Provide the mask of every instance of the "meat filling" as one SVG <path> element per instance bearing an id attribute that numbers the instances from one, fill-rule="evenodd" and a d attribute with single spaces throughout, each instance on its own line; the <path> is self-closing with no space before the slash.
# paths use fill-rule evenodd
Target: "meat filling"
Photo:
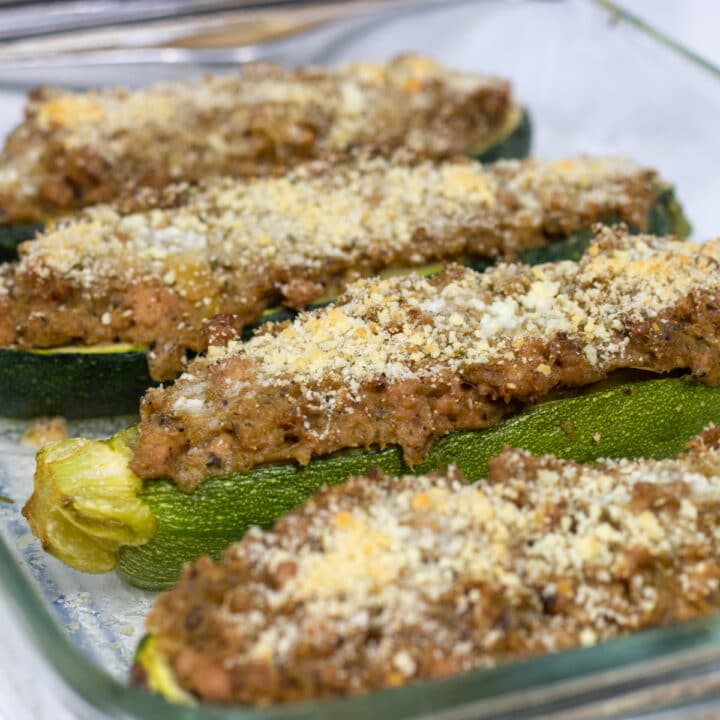
<path id="1" fill-rule="evenodd" d="M 488 480 L 469 487 L 452 468 L 444 477 L 354 478 L 344 486 L 325 491 L 277 523 L 272 533 L 254 529 L 228 550 L 220 564 L 204 558 L 185 570 L 178 587 L 159 596 L 147 624 L 181 685 L 205 700 L 252 705 L 304 701 L 398 686 L 580 646 L 589 646 L 636 631 L 686 620 L 720 610 L 718 525 L 720 504 L 720 433 L 708 429 L 680 459 L 604 461 L 588 466 L 508 449 L 492 462 Z"/>
<path id="2" fill-rule="evenodd" d="M 701 381 L 712 384 L 720 382 L 720 241 L 699 246 L 651 236 L 629 236 L 622 230 L 604 228 L 579 262 L 567 261 L 532 267 L 519 264 L 502 264 L 481 274 L 453 265 L 437 278 L 410 277 L 362 280 L 352 285 L 336 306 L 316 310 L 246 343 L 232 341 L 223 347 L 211 347 L 206 357 L 196 359 L 172 387 L 149 390 L 142 403 L 140 433 L 131 467 L 143 478 L 170 477 L 183 489 L 190 490 L 207 477 L 247 470 L 261 463 L 292 460 L 305 464 L 313 458 L 347 448 L 400 445 L 411 467 L 423 457 L 433 439 L 459 429 L 482 429 L 496 424 L 519 404 L 542 398 L 556 388 L 588 385 L 621 368 L 641 368 L 660 373 L 685 368 Z"/>
<path id="3" fill-rule="evenodd" d="M 355 278 L 450 259 L 494 256 L 511 257 L 520 250 L 543 245 L 611 216 L 644 228 L 656 197 L 657 175 L 620 158 L 582 158 L 554 163 L 533 161 L 500 163 L 487 168 L 470 161 L 410 164 L 407 157 L 395 156 L 392 160 L 363 158 L 352 164 L 309 164 L 283 178 L 211 181 L 199 190 L 173 188 L 163 193 L 165 207 L 126 213 L 124 209 L 101 206 L 21 247 L 19 263 L 0 268 L 0 345 L 32 349 L 119 341 L 151 346 L 150 370 L 156 380 L 173 379 L 182 368 L 185 355 L 204 350 L 203 327 L 216 314 L 234 314 L 237 326 L 257 321 L 264 310 L 280 302 L 297 309 L 324 295 L 336 294 Z"/>
<path id="4" fill-rule="evenodd" d="M 157 85 L 138 91 L 121 90 L 81 93 L 42 88 L 30 95 L 23 123 L 12 132 L 0 157 L 0 223 L 40 222 L 72 210 L 107 201 L 142 188 L 159 188 L 176 181 L 194 182 L 217 175 L 244 176 L 281 173 L 308 159 L 345 156 L 359 148 L 386 154 L 403 147 L 422 159 L 470 153 L 491 143 L 518 110 L 506 80 L 450 70 L 425 57 L 406 55 L 384 64 L 357 63 L 334 70 L 312 67 L 288 70 L 273 65 L 249 64 L 238 74 Z"/>

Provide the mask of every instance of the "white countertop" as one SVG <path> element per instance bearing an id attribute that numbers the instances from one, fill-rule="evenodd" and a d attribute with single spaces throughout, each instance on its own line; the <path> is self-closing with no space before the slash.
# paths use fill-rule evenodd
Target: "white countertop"
<path id="1" fill-rule="evenodd" d="M 47 666 L 44 660 L 27 638 L 25 630 L 18 622 L 16 612 L 7 599 L 0 593 L 0 617 L 4 619 L 0 655 L 0 720 L 80 720 L 91 716 L 68 708 L 67 692 Z M 720 5 L 714 0 L 618 0 L 628 9 L 651 22 L 659 29 L 720 65 L 720 45 L 717 40 L 720 17 Z M 6 115 L 0 118 L 0 135 L 17 120 Z"/>

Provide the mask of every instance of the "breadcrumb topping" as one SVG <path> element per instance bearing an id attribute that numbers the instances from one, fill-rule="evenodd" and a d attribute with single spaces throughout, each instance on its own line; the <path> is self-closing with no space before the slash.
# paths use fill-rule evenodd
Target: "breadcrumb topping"
<path id="1" fill-rule="evenodd" d="M 171 477 L 182 489 L 191 490 L 209 476 L 248 471 L 261 464 L 294 460 L 301 463 L 341 450 L 399 445 L 410 468 L 422 461 L 434 440 L 460 429 L 478 430 L 494 426 L 526 404 L 548 395 L 556 389 L 590 385 L 621 369 L 637 368 L 659 373 L 683 369 L 709 385 L 720 384 L 720 239 L 699 245 L 646 235 L 632 236 L 620 228 L 599 228 L 594 242 L 580 259 L 534 266 L 505 262 L 482 273 L 454 265 L 433 279 L 417 276 L 362 279 L 351 285 L 336 305 L 301 314 L 291 323 L 268 325 L 248 342 L 231 341 L 209 347 L 207 355 L 194 360 L 172 387 L 149 390 L 142 399 L 140 432 L 131 467 L 142 478 Z"/>
<path id="2" fill-rule="evenodd" d="M 206 320 L 220 313 L 234 313 L 240 325 L 258 320 L 265 309 L 281 302 L 300 309 L 322 295 L 335 295 L 356 277 L 450 259 L 514 255 L 520 250 L 543 245 L 612 216 L 644 228 L 658 191 L 656 174 L 623 158 L 579 158 L 557 162 L 509 161 L 485 167 L 472 161 L 413 162 L 403 153 L 388 159 L 363 157 L 352 163 L 311 162 L 279 178 L 211 180 L 196 190 L 177 185 L 163 194 L 169 206 L 128 213 L 118 207 L 98 206 L 20 246 L 20 263 L 3 268 L 0 296 L 8 296 L 9 323 L 16 327 L 8 339 L 0 330 L 0 344 L 44 348 L 81 342 L 153 342 L 158 357 L 175 352 L 174 361 L 158 360 L 157 366 L 167 366 L 166 374 L 152 373 L 156 379 L 173 378 L 180 369 L 184 350 L 200 351 L 200 332 Z M 138 330 L 136 320 L 148 315 L 147 327 Z M 137 296 L 144 288 L 152 297 Z M 32 321 L 37 311 L 45 320 Z"/>
<path id="3" fill-rule="evenodd" d="M 173 181 L 192 181 L 218 174 L 247 175 L 282 170 L 308 159 L 345 154 L 358 147 L 386 152 L 401 147 L 425 158 L 470 153 L 492 140 L 516 109 L 506 80 L 450 70 L 427 58 L 407 54 L 383 64 L 359 63 L 334 70 L 316 67 L 287 70 L 270 64 L 247 65 L 241 74 L 211 76 L 131 91 L 125 89 L 79 93 L 42 89 L 30 97 L 25 120 L 12 134 L 4 151 L 0 173 L 0 219 L 3 210 L 11 220 L 109 200 L 123 190 L 144 186 L 159 187 Z"/>
<path id="4" fill-rule="evenodd" d="M 711 427 L 680 459 L 601 461 L 592 467 L 508 449 L 492 462 L 490 479 L 469 487 L 453 469 L 443 476 L 355 478 L 343 487 L 327 490 L 278 522 L 273 532 L 254 530 L 227 551 L 220 565 L 204 559 L 186 571 L 178 587 L 160 597 L 147 623 L 185 686 L 203 697 L 257 704 L 359 692 L 491 666 L 497 662 L 599 642 L 643 628 L 687 619 L 719 608 L 718 517 L 720 494 L 720 455 L 717 431 Z"/>
<path id="5" fill-rule="evenodd" d="M 601 368 L 617 362 L 629 343 L 628 324 L 653 320 L 691 293 L 700 291 L 716 293 L 720 288 L 717 270 L 720 259 L 720 240 L 697 245 L 647 235 L 631 236 L 605 227 L 579 262 L 567 261 L 535 266 L 503 263 L 481 274 L 467 268 L 454 268 L 451 279 L 443 283 L 414 275 L 384 279 L 370 278 L 354 282 L 334 306 L 301 315 L 295 322 L 275 333 L 264 333 L 245 343 L 233 341 L 224 347 L 212 348 L 208 358 L 197 359 L 190 371 L 195 375 L 236 356 L 249 359 L 253 368 L 251 383 L 265 386 L 293 381 L 315 388 L 330 376 L 341 379 L 350 390 L 380 375 L 390 382 L 433 376 L 448 371 L 457 375 L 473 366 L 512 361 L 526 342 L 549 344 L 559 333 L 578 342 L 591 365 Z M 197 386 L 180 379 L 170 392 L 187 396 Z M 228 383 L 228 395 L 248 391 L 248 385 L 236 380 Z M 538 365 L 537 372 L 549 376 L 551 367 Z"/>
<path id="6" fill-rule="evenodd" d="M 398 159 L 364 159 L 356 164 L 311 164 L 280 178 L 266 178 L 242 182 L 228 178 L 210 183 L 178 207 L 125 214 L 107 205 L 90 210 L 81 219 L 62 224 L 22 247 L 22 267 L 58 272 L 86 290 L 123 275 L 129 282 L 153 277 L 174 288 L 191 279 L 191 271 L 176 272 L 179 262 L 249 275 L 306 270 L 311 277 L 327 266 L 351 267 L 371 257 L 379 265 L 407 256 L 410 264 L 453 253 L 483 251 L 462 234 L 488 235 L 498 228 L 505 231 L 504 245 L 488 247 L 488 252 L 506 254 L 517 249 L 519 233 L 511 233 L 516 226 L 528 235 L 543 233 L 543 225 L 559 196 L 574 201 L 576 214 L 600 221 L 602 212 L 617 212 L 638 203 L 637 215 L 645 222 L 655 174 L 625 158 L 579 158 L 558 162 L 508 161 L 486 166 L 471 161 L 407 164 Z M 423 236 L 431 248 L 422 248 Z M 637 182 L 635 196 L 629 190 Z M 417 256 L 411 250 L 418 244 Z"/>

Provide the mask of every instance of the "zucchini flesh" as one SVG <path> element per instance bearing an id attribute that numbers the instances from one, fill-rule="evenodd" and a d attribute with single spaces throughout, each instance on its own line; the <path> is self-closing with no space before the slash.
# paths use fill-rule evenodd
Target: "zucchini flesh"
<path id="1" fill-rule="evenodd" d="M 71 440 L 58 441 L 39 454 L 34 493 L 24 512 L 47 548 L 67 563 L 77 556 L 74 566 L 87 571 L 103 572 L 109 569 L 106 555 L 97 567 L 91 567 L 99 543 L 103 551 L 114 555 L 115 569 L 132 585 L 155 590 L 175 584 L 183 565 L 206 553 L 216 557 L 252 525 L 267 527 L 281 515 L 301 504 L 323 486 L 342 483 L 352 475 L 365 475 L 370 468 L 378 467 L 388 474 L 425 473 L 456 463 L 471 483 L 487 476 L 488 462 L 508 444 L 538 454 L 551 453 L 561 458 L 589 462 L 601 457 L 671 457 L 681 452 L 686 442 L 710 423 L 720 421 L 720 388 L 709 388 L 683 377 L 632 381 L 563 399 L 547 401 L 531 407 L 495 427 L 480 431 L 458 431 L 437 441 L 421 465 L 408 469 L 397 446 L 379 450 L 352 450 L 317 459 L 303 467 L 293 463 L 259 466 L 249 472 L 208 479 L 191 495 L 165 480 L 140 481 L 125 465 L 109 479 L 106 475 L 118 466 L 108 462 L 93 474 L 82 467 L 75 490 L 84 503 L 84 484 L 115 484 L 118 501 L 109 496 L 103 519 L 119 539 L 128 518 L 127 497 L 144 519 L 149 511 L 157 526 L 149 539 L 128 545 L 121 539 L 113 544 L 108 531 L 96 538 L 97 517 L 86 523 L 66 485 L 58 489 L 52 461 Z M 52 520 L 58 503 L 83 531 L 88 548 L 74 544 L 69 551 L 61 546 L 65 538 L 56 532 Z M 109 447 L 126 459 L 130 456 L 133 434 L 127 431 L 107 441 L 86 441 L 92 453 L 98 444 L 105 453 Z M 55 505 L 32 500 L 37 495 L 55 498 Z M 61 469 L 64 476 L 72 475 L 72 460 Z M 145 527 L 142 522 L 132 518 L 133 527 Z"/>
<path id="2" fill-rule="evenodd" d="M 1 414 L 7 417 L 24 418 L 52 415 L 62 415 L 68 418 L 86 418 L 136 413 L 139 399 L 147 388 L 157 384 L 149 375 L 146 358 L 146 349 L 123 344 L 113 346 L 61 348 L 43 351 L 24 351 L 0 348 L 0 385 Z M 648 232 L 659 235 L 673 234 L 686 237 L 690 228 L 674 196 L 672 186 L 658 185 L 657 201 L 650 211 Z M 586 229 L 541 247 L 529 249 L 521 253 L 519 259 L 530 264 L 579 258 L 592 240 L 592 230 Z M 247 327 L 242 335 L 246 339 L 251 337 L 255 328 L 264 322 L 291 320 L 298 312 L 283 308 L 266 311 L 260 321 Z M 492 260 L 481 259 L 469 264 L 479 271 L 492 265 Z M 440 264 L 415 270 L 427 274 L 440 270 Z M 310 307 L 318 307 L 332 300 L 324 298 Z M 617 222 L 617 218 L 606 218 L 606 224 Z M 397 274 L 397 270 L 382 274 Z"/>
<path id="3" fill-rule="evenodd" d="M 168 701 L 178 705 L 194 706 L 197 704 L 194 698 L 180 686 L 166 657 L 157 649 L 155 636 L 145 635 L 137 646 L 134 656 L 131 674 L 131 683 L 150 691 L 164 696 Z"/>

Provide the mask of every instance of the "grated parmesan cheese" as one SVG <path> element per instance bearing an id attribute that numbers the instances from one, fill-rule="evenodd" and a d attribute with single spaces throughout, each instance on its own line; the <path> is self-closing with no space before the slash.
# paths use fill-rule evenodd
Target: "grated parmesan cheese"
<path id="1" fill-rule="evenodd" d="M 353 478 L 344 486 L 325 491 L 279 521 L 272 532 L 253 529 L 216 564 L 204 559 L 186 572 L 177 588 L 159 597 L 147 626 L 173 662 L 191 649 L 226 671 L 228 694 L 222 699 L 245 703 L 295 700 L 404 684 L 414 679 L 444 676 L 505 661 L 578 646 L 589 646 L 633 631 L 703 615 L 718 609 L 720 462 L 716 430 L 710 428 L 680 459 L 603 461 L 587 466 L 508 449 L 493 462 L 490 479 L 468 487 L 454 469 L 442 476 Z M 178 661 L 180 682 L 204 696 L 203 672 L 185 672 Z M 190 612 L 204 621 L 196 633 L 184 621 Z M 697 493 L 698 477 L 710 491 Z M 253 680 L 270 676 L 274 683 Z"/>

